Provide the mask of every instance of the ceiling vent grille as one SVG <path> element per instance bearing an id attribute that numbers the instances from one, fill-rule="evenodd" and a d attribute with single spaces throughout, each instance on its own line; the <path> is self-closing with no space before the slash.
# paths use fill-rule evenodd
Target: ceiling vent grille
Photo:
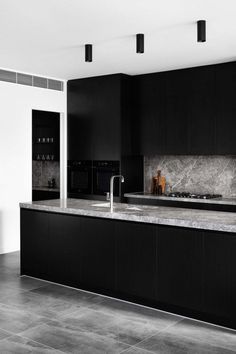
<path id="1" fill-rule="evenodd" d="M 59 91 L 64 91 L 64 86 L 62 81 L 36 76 L 21 73 L 4 70 L 0 69 L 0 81 L 10 82 L 12 83 L 30 86 Z"/>

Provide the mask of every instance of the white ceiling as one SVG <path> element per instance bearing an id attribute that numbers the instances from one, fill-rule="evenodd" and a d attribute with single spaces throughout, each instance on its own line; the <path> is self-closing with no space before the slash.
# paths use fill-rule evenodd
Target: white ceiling
<path id="1" fill-rule="evenodd" d="M 221 62 L 236 60 L 236 0 L 89 0 L 0 0 L 0 68 L 2 68 L 63 79 L 67 79 L 122 72 L 132 75 Z M 196 21 L 200 19 L 205 19 L 207 23 L 207 43 L 196 43 Z M 145 33 L 145 54 L 135 54 L 135 33 Z M 93 43 L 93 63 L 84 63 L 84 43 Z"/>

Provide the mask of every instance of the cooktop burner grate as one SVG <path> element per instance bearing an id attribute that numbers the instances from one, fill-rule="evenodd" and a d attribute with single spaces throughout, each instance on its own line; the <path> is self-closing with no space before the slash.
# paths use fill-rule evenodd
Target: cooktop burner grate
<path id="1" fill-rule="evenodd" d="M 218 194 L 198 194 L 187 192 L 171 192 L 167 194 L 164 195 L 168 197 L 178 198 L 182 198 L 199 199 L 209 199 L 222 198 L 222 195 Z"/>

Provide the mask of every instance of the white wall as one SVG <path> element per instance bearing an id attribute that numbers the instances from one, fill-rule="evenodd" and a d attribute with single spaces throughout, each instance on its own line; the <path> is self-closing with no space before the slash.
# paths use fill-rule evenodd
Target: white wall
<path id="1" fill-rule="evenodd" d="M 62 92 L 10 83 L 0 82 L 0 253 L 4 253 L 19 250 L 20 246 L 20 215 L 19 202 L 31 201 L 32 185 L 32 109 L 53 111 L 62 113 L 62 120 L 66 118 L 66 92 Z M 62 121 L 61 126 L 66 126 Z M 65 151 L 64 147 L 61 151 Z"/>

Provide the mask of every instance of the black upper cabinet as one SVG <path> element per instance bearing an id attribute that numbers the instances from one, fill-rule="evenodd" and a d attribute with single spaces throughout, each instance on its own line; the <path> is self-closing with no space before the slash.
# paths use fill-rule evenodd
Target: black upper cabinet
<path id="1" fill-rule="evenodd" d="M 229 154 L 236 154 L 236 102 L 235 98 L 236 86 L 236 62 L 149 74 L 130 77 L 122 74 L 111 75 L 68 81 L 68 159 L 119 160 L 122 155 L 180 154 L 198 155 Z"/>
<path id="2" fill-rule="evenodd" d="M 165 105 L 164 99 L 165 99 L 163 90 L 164 82 L 164 76 L 162 73 L 137 76 L 135 79 L 136 83 L 136 116 L 138 120 L 140 128 L 139 132 L 140 136 L 139 141 L 141 154 L 148 155 L 158 153 L 160 154 L 165 152 L 165 126 L 166 128 L 164 111 Z"/>
<path id="3" fill-rule="evenodd" d="M 220 64 L 172 71 L 155 74 L 140 75 L 135 78 L 137 85 L 136 91 L 137 113 L 140 129 L 139 133 L 140 135 L 139 143 L 141 153 L 145 155 L 156 154 L 188 154 L 192 155 L 235 154 L 236 150 L 235 137 L 236 139 L 236 102 L 235 98 L 236 86 L 236 63 Z"/>
<path id="4" fill-rule="evenodd" d="M 216 114 L 216 142 L 217 146 L 216 153 L 221 154 L 236 154 L 236 87 L 236 64 L 234 61 L 233 63 L 221 64 L 216 66 L 216 105 L 217 109 Z"/>
<path id="5" fill-rule="evenodd" d="M 188 150 L 188 118 L 189 114 L 188 107 L 189 78 L 189 76 L 185 69 L 180 71 L 166 72 L 165 75 L 165 80 L 163 89 L 165 98 L 163 99 L 164 105 L 164 121 L 165 127 L 164 129 L 166 138 L 165 139 L 164 149 L 164 153 L 169 154 L 185 154 Z"/>
<path id="6" fill-rule="evenodd" d="M 215 66 L 206 66 L 186 70 L 189 80 L 187 97 L 186 101 L 188 113 L 188 154 L 215 154 L 215 119 L 216 113 L 215 94 Z"/>
<path id="7" fill-rule="evenodd" d="M 129 90 L 128 83 L 128 76 L 120 74 L 111 75 L 81 79 L 68 81 L 68 159 L 73 160 L 119 160 L 122 152 L 123 146 L 125 146 L 125 150 L 129 149 L 131 145 L 131 137 L 126 132 L 129 127 L 129 101 L 128 94 Z"/>

